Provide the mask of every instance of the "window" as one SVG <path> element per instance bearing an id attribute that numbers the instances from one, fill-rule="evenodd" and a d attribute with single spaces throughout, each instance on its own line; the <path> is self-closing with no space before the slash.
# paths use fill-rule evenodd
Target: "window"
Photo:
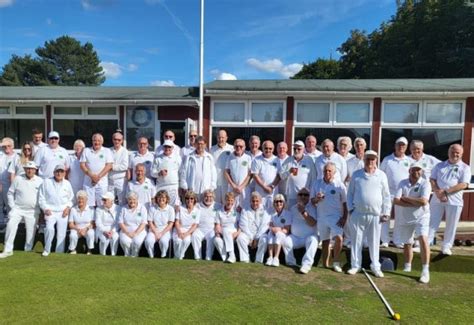
<path id="1" fill-rule="evenodd" d="M 257 128 L 249 127 L 244 128 L 232 127 L 225 127 L 228 137 L 228 143 L 233 144 L 234 140 L 238 138 L 243 138 L 246 142 L 246 148 L 248 151 L 248 141 L 251 135 L 258 135 L 260 138 L 262 143 L 266 140 L 270 140 L 274 142 L 276 148 L 277 143 L 284 140 L 284 127 Z M 212 127 L 212 139 L 215 145 L 217 135 L 218 130 L 219 132 L 220 127 Z"/>
<path id="2" fill-rule="evenodd" d="M 370 123 L 370 103 L 336 103 L 336 116 L 335 121 L 340 124 L 347 123 Z"/>
<path id="3" fill-rule="evenodd" d="M 300 140 L 305 141 L 306 137 L 310 135 L 314 135 L 317 139 L 318 145 L 318 149 L 321 142 L 326 139 L 331 139 L 336 146 L 337 140 L 340 136 L 349 136 L 353 142 L 355 138 L 360 137 L 364 138 L 370 148 L 370 142 L 371 128 L 312 128 L 298 127 L 295 128 L 294 141 Z M 350 152 L 354 152 L 353 148 Z"/>
<path id="4" fill-rule="evenodd" d="M 117 111 L 116 107 L 87 107 L 87 114 L 90 115 L 96 115 L 111 116 L 115 116 L 117 115 Z"/>
<path id="5" fill-rule="evenodd" d="M 19 115 L 43 115 L 43 107 L 34 107 L 22 106 L 18 106 L 20 107 L 16 107 L 16 114 Z"/>
<path id="6" fill-rule="evenodd" d="M 426 123 L 462 123 L 462 103 L 426 103 Z"/>
<path id="7" fill-rule="evenodd" d="M 104 147 L 112 147 L 112 135 L 118 127 L 118 120 L 101 120 L 79 119 L 55 119 L 53 122 L 53 129 L 60 133 L 60 145 L 69 150 L 72 150 L 75 140 L 81 139 L 85 142 L 86 146 L 91 146 L 92 135 L 96 133 L 101 133 L 104 138 Z"/>
<path id="8" fill-rule="evenodd" d="M 0 109 L 0 115 L 9 115 L 10 113 L 10 107 L 6 106 L 1 106 Z"/>
<path id="9" fill-rule="evenodd" d="M 212 122 L 213 126 L 217 124 L 224 126 L 225 125 L 233 125 L 237 122 L 241 122 L 247 125 L 276 126 L 284 125 L 285 113 L 285 101 L 242 101 L 238 102 L 224 101 L 219 101 L 217 102 L 213 102 L 211 111 L 212 117 Z"/>
<path id="10" fill-rule="evenodd" d="M 404 124 L 409 123 L 418 123 L 419 119 L 419 103 L 385 103 L 383 113 L 383 123 L 400 123 Z"/>
<path id="11" fill-rule="evenodd" d="M 422 126 L 433 126 L 433 124 L 442 127 L 452 127 L 454 123 L 462 127 L 464 116 L 464 104 L 460 102 L 446 102 L 423 101 L 419 102 L 385 102 L 383 106 L 383 112 L 382 123 L 397 126 L 402 126 L 406 124 L 410 124 Z"/>
<path id="12" fill-rule="evenodd" d="M 330 103 L 297 103 L 296 112 L 296 122 L 313 123 L 330 123 Z"/>
<path id="13" fill-rule="evenodd" d="M 214 103 L 214 109 L 213 120 L 217 122 L 245 122 L 245 103 L 227 103 L 221 102 L 223 103 Z"/>
<path id="14" fill-rule="evenodd" d="M 264 103 L 252 103 L 251 110 L 251 122 L 283 122 L 283 102 L 275 103 L 266 102 Z"/>
<path id="15" fill-rule="evenodd" d="M 55 105 L 54 110 L 54 115 L 77 115 L 81 116 L 82 114 L 82 107 L 56 107 Z"/>
<path id="16" fill-rule="evenodd" d="M 139 137 L 143 136 L 147 137 L 149 142 L 151 146 L 154 146 L 155 140 L 155 119 L 156 111 L 154 106 L 126 106 L 126 134 L 127 148 L 131 150 L 137 150 L 136 142 Z"/>
<path id="17" fill-rule="evenodd" d="M 0 138 L 6 137 L 10 137 L 14 140 L 15 144 L 15 148 L 21 148 L 21 145 L 26 142 L 31 141 L 32 131 L 35 127 L 41 130 L 45 130 L 45 123 L 43 119 L 11 119 L 0 119 Z"/>

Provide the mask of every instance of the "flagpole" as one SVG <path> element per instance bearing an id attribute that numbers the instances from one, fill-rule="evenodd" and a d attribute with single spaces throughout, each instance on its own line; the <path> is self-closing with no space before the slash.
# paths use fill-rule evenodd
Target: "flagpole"
<path id="1" fill-rule="evenodd" d="M 201 3 L 200 26 L 200 63 L 199 86 L 199 120 L 198 124 L 199 134 L 203 136 L 203 111 L 204 89 L 203 90 L 204 82 L 203 72 L 204 66 L 204 0 L 201 0 L 200 3 Z"/>

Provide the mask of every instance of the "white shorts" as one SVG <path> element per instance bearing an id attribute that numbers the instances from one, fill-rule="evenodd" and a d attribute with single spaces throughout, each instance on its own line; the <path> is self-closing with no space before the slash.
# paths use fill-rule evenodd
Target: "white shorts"
<path id="1" fill-rule="evenodd" d="M 417 238 L 420 236 L 428 236 L 429 230 L 429 216 L 421 218 L 413 223 L 407 224 L 403 224 L 399 225 L 399 236 L 400 242 L 407 244 L 412 244 L 414 241 L 414 237 Z"/>
<path id="2" fill-rule="evenodd" d="M 322 217 L 324 218 L 319 218 L 317 222 L 317 227 L 321 241 L 328 240 L 329 240 L 337 236 L 343 236 L 343 228 L 339 227 L 337 224 L 339 218 L 326 218 Z"/>

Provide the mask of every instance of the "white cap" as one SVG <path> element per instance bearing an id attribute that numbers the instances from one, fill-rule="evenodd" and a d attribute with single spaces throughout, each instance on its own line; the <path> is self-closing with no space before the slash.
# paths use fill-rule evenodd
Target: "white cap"
<path id="1" fill-rule="evenodd" d="M 402 136 L 403 137 L 399 137 L 395 142 L 396 144 L 399 143 L 405 143 L 403 144 L 408 145 L 408 141 L 407 138 Z"/>
<path id="2" fill-rule="evenodd" d="M 48 138 L 48 139 L 51 138 L 55 137 L 59 138 L 59 133 L 55 131 L 51 131 L 50 133 L 49 131 Z"/>
<path id="3" fill-rule="evenodd" d="M 412 163 L 411 162 L 410 169 L 415 168 L 419 168 L 423 170 L 424 169 L 422 164 L 420 162 L 416 161 Z"/>
<path id="4" fill-rule="evenodd" d="M 303 141 L 299 140 L 297 141 L 292 145 L 295 146 L 304 147 L 305 145 Z"/>
<path id="5" fill-rule="evenodd" d="M 102 195 L 102 199 L 107 199 L 114 200 L 115 198 L 114 194 L 111 192 L 107 192 Z"/>
<path id="6" fill-rule="evenodd" d="M 66 169 L 64 164 L 59 164 L 55 166 L 54 171 L 54 172 L 58 170 L 63 170 L 65 171 Z"/>
<path id="7" fill-rule="evenodd" d="M 378 155 L 376 151 L 372 150 L 367 150 L 364 154 L 364 158 L 367 158 L 369 156 L 373 156 L 378 157 Z"/>
<path id="8" fill-rule="evenodd" d="M 174 142 L 171 140 L 168 139 L 164 141 L 163 146 L 165 146 L 174 147 Z"/>
<path id="9" fill-rule="evenodd" d="M 23 163 L 23 168 L 27 168 L 38 169 L 34 161 L 27 161 L 24 165 Z"/>

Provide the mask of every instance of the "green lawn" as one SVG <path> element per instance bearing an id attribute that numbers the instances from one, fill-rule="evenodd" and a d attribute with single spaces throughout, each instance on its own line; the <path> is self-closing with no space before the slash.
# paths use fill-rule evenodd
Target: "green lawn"
<path id="1" fill-rule="evenodd" d="M 391 323 L 386 310 L 363 274 L 352 276 L 337 274 L 324 268 L 315 268 L 307 275 L 301 275 L 287 267 L 272 268 L 251 264 L 247 265 L 239 263 L 231 265 L 216 261 L 211 262 L 184 260 L 112 257 L 54 254 L 44 259 L 37 253 L 26 253 L 17 251 L 14 256 L 0 261 L 1 288 L 0 293 L 0 323 L 141 323 L 189 322 L 212 323 L 224 322 L 277 323 L 300 323 L 307 322 L 330 323 Z M 416 282 L 419 270 L 409 274 L 396 272 L 375 280 L 395 311 L 400 313 L 402 322 L 440 324 L 472 323 L 474 273 L 444 272 L 432 272 L 430 285 L 423 285 Z M 463 259 L 463 263 L 474 268 L 474 258 Z M 452 256 L 451 263 L 455 263 L 457 256 Z"/>

